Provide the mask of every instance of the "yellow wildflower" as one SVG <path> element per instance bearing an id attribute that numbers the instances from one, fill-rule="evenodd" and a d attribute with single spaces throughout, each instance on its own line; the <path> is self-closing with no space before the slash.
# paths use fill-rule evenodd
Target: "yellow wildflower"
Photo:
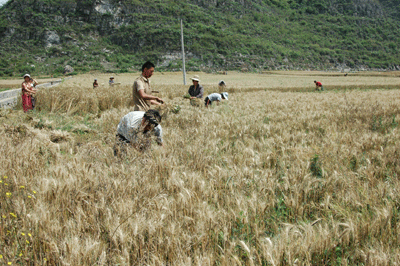
<path id="1" fill-rule="evenodd" d="M 12 262 L 9 262 L 6 264 L 11 265 L 12 265 Z"/>
<path id="2" fill-rule="evenodd" d="M 20 252 L 19 257 L 22 257 L 24 255 L 21 253 Z"/>
<path id="3" fill-rule="evenodd" d="M 25 233 L 21 233 L 22 236 L 25 236 Z"/>
<path id="4" fill-rule="evenodd" d="M 24 189 L 26 187 L 24 186 L 20 186 L 21 189 Z"/>
<path id="5" fill-rule="evenodd" d="M 8 186 L 8 183 L 4 183 L 5 186 Z"/>
<path id="6" fill-rule="evenodd" d="M 1 181 L 0 179 L 0 183 L 3 183 L 2 179 Z"/>
<path id="7" fill-rule="evenodd" d="M 12 193 L 8 192 L 6 194 L 7 197 L 11 197 Z"/>
<path id="8" fill-rule="evenodd" d="M 35 194 L 36 194 L 36 191 L 31 191 Z"/>
<path id="9" fill-rule="evenodd" d="M 11 213 L 9 214 L 15 218 L 18 217 L 13 213 Z"/>
<path id="10" fill-rule="evenodd" d="M 31 244 L 30 243 L 27 239 L 26 242 L 27 244 Z"/>
<path id="11" fill-rule="evenodd" d="M 4 256 L 0 255 L 0 259 L 4 258 L 2 257 Z"/>
<path id="12" fill-rule="evenodd" d="M 5 220 L 6 216 L 7 215 L 2 215 L 2 219 L 3 217 Z"/>
<path id="13" fill-rule="evenodd" d="M 29 237 L 33 237 L 32 236 L 29 232 L 28 235 Z"/>
<path id="14" fill-rule="evenodd" d="M 2 178 L 6 179 L 9 177 L 5 176 Z"/>
<path id="15" fill-rule="evenodd" d="M 32 197 L 28 195 L 28 198 L 32 198 Z"/>

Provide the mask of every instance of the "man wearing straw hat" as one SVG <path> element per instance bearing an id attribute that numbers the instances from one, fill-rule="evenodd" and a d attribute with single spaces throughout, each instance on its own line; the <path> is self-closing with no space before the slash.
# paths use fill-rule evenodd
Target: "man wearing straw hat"
<path id="1" fill-rule="evenodd" d="M 189 95 L 190 95 L 190 99 L 194 99 L 198 98 L 200 99 L 203 97 L 204 89 L 202 85 L 199 85 L 200 80 L 198 75 L 194 75 L 193 78 L 189 78 L 192 80 L 193 84 L 194 85 L 191 85 L 188 91 Z"/>
<path id="2" fill-rule="evenodd" d="M 133 91 L 134 111 L 145 111 L 149 110 L 151 105 L 160 105 L 164 103 L 162 99 L 151 94 L 150 81 L 150 77 L 154 74 L 155 65 L 148 61 L 143 64 L 142 68 L 142 72 L 141 76 L 137 78 L 134 82 L 133 87 Z"/>

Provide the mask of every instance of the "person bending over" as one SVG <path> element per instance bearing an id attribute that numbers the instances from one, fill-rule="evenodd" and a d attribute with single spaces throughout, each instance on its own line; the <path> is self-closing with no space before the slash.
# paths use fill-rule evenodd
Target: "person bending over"
<path id="1" fill-rule="evenodd" d="M 228 100 L 228 93 L 226 92 L 222 92 L 224 93 L 213 93 L 209 95 L 205 98 L 205 106 L 207 107 L 212 104 L 212 102 L 216 101 L 219 102 L 224 99 L 224 100 Z"/>
<path id="2" fill-rule="evenodd" d="M 324 89 L 321 82 L 315 80 L 314 82 L 316 86 L 316 90 L 321 91 L 325 90 Z"/>
<path id="3" fill-rule="evenodd" d="M 117 155 L 118 151 L 118 145 L 119 149 L 125 151 L 126 147 L 126 144 L 129 144 L 136 148 L 140 150 L 145 150 L 151 146 L 151 140 L 149 139 L 151 135 L 156 136 L 156 141 L 158 145 L 163 146 L 162 132 L 162 128 L 160 124 L 161 120 L 161 114 L 156 110 L 151 109 L 145 112 L 143 111 L 136 111 L 130 112 L 123 117 L 121 119 L 117 127 L 117 144 L 114 148 L 114 154 Z"/>

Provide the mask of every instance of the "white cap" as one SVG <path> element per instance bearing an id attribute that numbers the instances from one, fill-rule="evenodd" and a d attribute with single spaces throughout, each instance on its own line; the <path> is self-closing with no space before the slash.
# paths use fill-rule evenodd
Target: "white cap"
<path id="1" fill-rule="evenodd" d="M 32 77 L 28 74 L 26 74 L 22 77 L 24 78 L 27 77 L 31 78 Z"/>

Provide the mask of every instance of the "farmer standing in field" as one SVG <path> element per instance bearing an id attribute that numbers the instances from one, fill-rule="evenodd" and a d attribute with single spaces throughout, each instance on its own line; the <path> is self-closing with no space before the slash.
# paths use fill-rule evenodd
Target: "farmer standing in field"
<path id="1" fill-rule="evenodd" d="M 133 91 L 134 111 L 144 111 L 149 110 L 151 105 L 160 105 L 164 103 L 162 99 L 151 94 L 150 81 L 150 77 L 154 74 L 155 65 L 148 61 L 143 64 L 142 68 L 142 72 L 141 76 L 137 78 L 134 82 L 133 87 Z"/>
<path id="2" fill-rule="evenodd" d="M 325 90 L 324 89 L 321 82 L 315 80 L 314 82 L 316 85 L 316 90 L 321 91 Z"/>
<path id="3" fill-rule="evenodd" d="M 34 87 L 38 84 L 36 80 L 32 79 L 30 75 L 28 74 L 23 75 L 24 81 L 22 84 L 22 94 L 21 92 L 22 100 L 22 104 L 24 112 L 28 112 L 28 111 L 33 109 L 34 107 L 32 104 L 32 95 L 33 97 L 36 92 L 36 90 Z"/>
<path id="4" fill-rule="evenodd" d="M 145 112 L 143 111 L 136 111 L 130 112 L 123 117 L 120 121 L 117 127 L 117 136 L 116 144 L 114 147 L 114 155 L 118 155 L 121 151 L 125 153 L 127 144 L 129 144 L 136 148 L 140 150 L 144 150 L 151 145 L 151 141 L 149 138 L 152 132 L 156 137 L 156 141 L 158 145 L 163 146 L 162 132 L 162 128 L 160 124 L 161 120 L 161 114 L 156 110 L 151 109 Z"/>

